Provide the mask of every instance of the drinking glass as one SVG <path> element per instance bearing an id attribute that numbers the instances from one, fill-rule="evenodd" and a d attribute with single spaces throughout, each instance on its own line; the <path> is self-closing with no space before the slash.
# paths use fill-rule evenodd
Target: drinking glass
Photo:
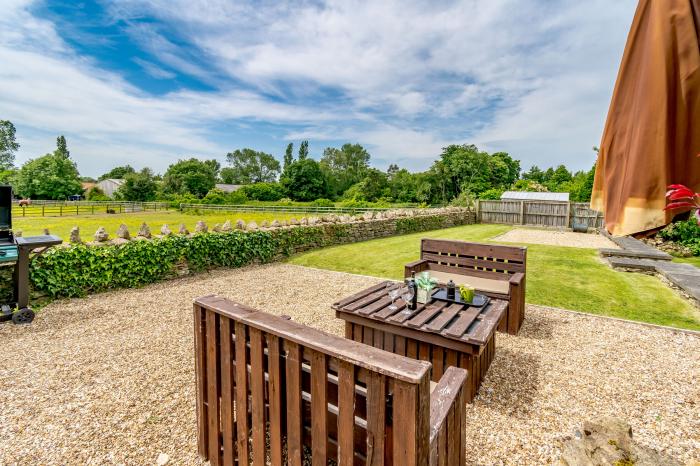
<path id="1" fill-rule="evenodd" d="M 406 304 L 406 310 L 408 310 L 408 307 L 413 298 L 414 293 L 412 289 L 408 287 L 405 287 L 402 291 L 402 298 Z"/>
<path id="2" fill-rule="evenodd" d="M 400 288 L 399 287 L 395 287 L 395 288 L 390 289 L 388 294 L 391 300 L 391 304 L 389 307 L 390 310 L 394 311 L 398 309 L 398 308 L 394 303 L 395 300 L 400 296 L 401 292 Z"/>

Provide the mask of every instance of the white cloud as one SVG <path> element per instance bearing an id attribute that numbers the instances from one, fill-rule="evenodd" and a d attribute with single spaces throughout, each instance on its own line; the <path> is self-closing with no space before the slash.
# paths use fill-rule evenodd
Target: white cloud
<path id="1" fill-rule="evenodd" d="M 153 59 L 137 61 L 144 71 L 161 80 L 172 77 L 173 70 L 201 79 L 218 90 L 206 92 L 182 90 L 158 96 L 148 94 L 73 52 L 59 37 L 53 24 L 29 14 L 26 3 L 14 0 L 0 19 L 0 106 L 3 116 L 28 129 L 22 157 L 38 155 L 25 152 L 48 134 L 72 133 L 77 157 L 79 147 L 96 151 L 101 157 L 87 156 L 78 162 L 96 174 L 114 164 L 109 157 L 126 157 L 162 170 L 177 154 L 222 155 L 239 142 L 213 137 L 211 128 L 227 122 L 262 122 L 289 127 L 287 137 L 310 137 L 328 141 L 351 140 L 369 145 L 376 160 L 404 160 L 414 168 L 426 168 L 447 143 L 475 142 L 493 150 L 507 149 L 526 166 L 535 163 L 542 165 L 564 162 L 578 169 L 591 164 L 590 146 L 598 143 L 617 69 L 635 4 L 634 0 L 575 2 L 496 0 L 457 0 L 446 3 L 389 0 L 382 2 L 349 1 L 233 3 L 222 0 L 123 0 L 109 5 L 113 21 L 125 20 L 128 32 Z M 158 26 L 138 21 L 151 15 L 159 20 Z M 193 44 L 194 48 L 177 47 L 176 42 Z M 178 35 L 175 43 L 164 32 Z"/>

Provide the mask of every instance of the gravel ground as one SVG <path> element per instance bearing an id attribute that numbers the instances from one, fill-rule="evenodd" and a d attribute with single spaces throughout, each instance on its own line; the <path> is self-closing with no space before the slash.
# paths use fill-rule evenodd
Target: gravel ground
<path id="1" fill-rule="evenodd" d="M 515 228 L 493 239 L 495 241 L 521 243 L 538 244 L 584 248 L 619 248 L 616 244 L 603 236 L 596 234 L 577 233 L 573 232 L 552 230 L 536 229 Z"/>
<path id="2" fill-rule="evenodd" d="M 222 270 L 138 289 L 106 293 L 83 299 L 66 300 L 50 304 L 31 326 L 0 325 L 0 339 L 5 356 L 0 365 L 0 390 L 4 398 L 0 412 L 0 464 L 154 464 L 160 453 L 169 455 L 171 464 L 202 464 L 196 455 L 191 307 L 192 298 L 213 292 L 277 314 L 289 314 L 298 321 L 341 335 L 342 325 L 328 308 L 338 296 L 348 295 L 378 279 L 279 264 L 233 270 Z M 573 432 L 584 420 L 610 414 L 630 420 L 636 440 L 685 462 L 700 458 L 700 337 L 545 308 L 530 306 L 520 336 L 497 335 L 497 354 L 476 401 L 467 408 L 467 456 L 470 464 L 526 464 L 554 462 L 558 454 L 557 442 Z M 286 285 L 275 290 L 266 286 L 269 281 Z"/>

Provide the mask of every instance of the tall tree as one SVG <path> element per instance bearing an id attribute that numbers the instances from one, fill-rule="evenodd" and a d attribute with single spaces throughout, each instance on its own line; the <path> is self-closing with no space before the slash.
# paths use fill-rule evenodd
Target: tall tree
<path id="1" fill-rule="evenodd" d="M 98 178 L 98 181 L 101 181 L 105 179 L 123 179 L 127 174 L 136 173 L 135 169 L 129 165 L 122 166 L 118 166 L 113 168 L 109 171 L 105 173 Z"/>
<path id="2" fill-rule="evenodd" d="M 294 161 L 293 156 L 293 143 L 291 142 L 287 145 L 284 157 L 283 168 L 285 169 Z"/>
<path id="3" fill-rule="evenodd" d="M 176 163 L 169 166 L 163 178 L 163 185 L 165 192 L 179 194 L 185 194 L 189 193 L 201 198 L 205 196 L 209 190 L 213 188 L 217 179 L 219 163 L 215 160 L 204 161 L 194 158 L 184 160 L 180 160 Z"/>
<path id="4" fill-rule="evenodd" d="M 129 201 L 139 201 L 143 202 L 156 200 L 157 184 L 153 178 L 153 173 L 149 168 L 145 168 L 138 172 L 127 173 L 124 178 L 124 182 L 120 187 L 118 191 L 118 196 L 123 199 Z"/>
<path id="5" fill-rule="evenodd" d="M 29 197 L 37 199 L 65 200 L 68 196 L 82 194 L 82 186 L 77 168 L 74 162 L 57 149 L 54 153 L 28 161 L 21 168 L 16 177 L 14 187 L 17 193 L 24 197 Z"/>
<path id="6" fill-rule="evenodd" d="M 271 182 L 276 180 L 280 170 L 280 162 L 270 154 L 263 152 L 259 152 L 249 148 L 239 149 L 227 154 L 227 160 L 232 166 L 231 171 L 227 171 L 227 177 L 230 177 L 232 183 L 237 184 L 246 184 L 262 182 Z"/>
<path id="7" fill-rule="evenodd" d="M 57 149 L 56 153 L 63 156 L 63 157 L 68 158 L 70 157 L 70 152 L 67 147 L 67 143 L 65 137 L 61 134 L 57 139 Z"/>
<path id="8" fill-rule="evenodd" d="M 308 140 L 305 140 L 301 142 L 298 153 L 298 160 L 305 160 L 308 156 L 309 155 L 308 148 Z"/>
<path id="9" fill-rule="evenodd" d="M 340 149 L 329 147 L 325 149 L 320 163 L 322 167 L 329 175 L 331 182 L 331 188 L 334 195 L 342 193 L 350 187 L 364 179 L 367 173 L 369 166 L 370 154 L 359 144 L 352 144 L 346 143 Z"/>
<path id="10" fill-rule="evenodd" d="M 288 166 L 280 180 L 288 195 L 291 199 L 301 201 L 311 201 L 317 199 L 326 197 L 327 193 L 327 187 L 325 178 L 318 162 L 312 159 L 302 159 L 294 162 Z"/>
<path id="11" fill-rule="evenodd" d="M 16 130 L 12 122 L 5 120 L 0 120 L 0 170 L 8 170 L 14 168 L 15 152 L 19 149 L 20 144 L 16 142 Z"/>

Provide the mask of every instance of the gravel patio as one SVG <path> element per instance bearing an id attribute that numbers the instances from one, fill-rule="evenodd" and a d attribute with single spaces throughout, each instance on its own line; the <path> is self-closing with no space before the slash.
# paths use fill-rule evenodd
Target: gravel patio
<path id="1" fill-rule="evenodd" d="M 294 320 L 342 335 L 342 322 L 335 319 L 329 305 L 338 298 L 375 283 L 378 279 L 282 264 L 274 264 L 202 274 L 137 289 L 111 292 L 82 299 L 65 300 L 49 304 L 31 326 L 0 325 L 0 339 L 5 357 L 0 364 L 0 389 L 4 397 L 0 414 L 0 464 L 154 464 L 160 453 L 168 455 L 170 464 L 202 464 L 196 455 L 191 301 L 197 296 L 215 293 L 276 314 L 290 314 Z M 497 335 L 497 354 L 476 401 L 467 408 L 467 456 L 470 464 L 526 464 L 554 462 L 559 455 L 558 441 L 570 435 L 585 420 L 610 414 L 630 421 L 637 441 L 687 463 L 700 457 L 700 336 L 529 305 L 520 336 Z"/>

